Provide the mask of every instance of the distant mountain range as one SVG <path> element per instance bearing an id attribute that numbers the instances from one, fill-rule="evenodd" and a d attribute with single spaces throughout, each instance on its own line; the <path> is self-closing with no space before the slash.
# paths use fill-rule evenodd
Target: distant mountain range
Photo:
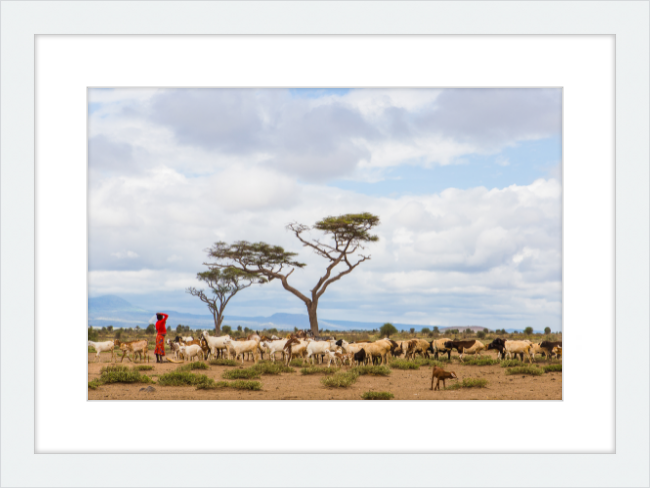
<path id="1" fill-rule="evenodd" d="M 111 325 L 117 328 L 132 328 L 137 325 L 142 328 L 146 327 L 153 313 L 149 310 L 142 309 L 115 295 L 105 295 L 88 299 L 88 326 L 101 327 Z M 233 327 L 240 325 L 255 330 L 274 328 L 288 330 L 309 328 L 308 316 L 303 314 L 275 313 L 269 317 L 256 316 L 258 317 L 225 316 L 224 323 Z M 166 311 L 170 316 L 170 325 L 174 327 L 179 324 L 190 326 L 193 329 L 214 329 L 214 322 L 211 315 L 201 315 L 170 311 Z M 319 317 L 319 328 L 335 331 L 379 329 L 383 324 L 378 322 L 360 322 L 324 319 Z M 445 327 L 438 326 L 441 332 L 450 329 L 464 330 L 469 328 L 475 331 L 484 330 L 483 326 L 469 325 Z M 412 328 L 418 331 L 427 326 L 431 330 L 433 326 L 393 323 L 398 330 L 408 330 Z M 510 333 L 517 329 L 505 329 Z"/>

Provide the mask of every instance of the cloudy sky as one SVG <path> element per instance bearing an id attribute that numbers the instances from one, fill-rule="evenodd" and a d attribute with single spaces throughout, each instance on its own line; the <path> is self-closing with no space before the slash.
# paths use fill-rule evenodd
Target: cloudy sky
<path id="1" fill-rule="evenodd" d="M 319 303 L 320 318 L 439 325 L 482 325 L 493 328 L 561 328 L 561 90 L 551 89 L 94 89 L 89 90 L 89 296 L 115 294 L 142 308 L 207 314 L 204 304 L 184 291 L 188 286 L 201 286 L 194 278 L 206 259 L 205 249 L 217 241 L 264 241 L 298 253 L 307 266 L 294 272 L 289 281 L 305 293 L 313 287 L 326 266 L 325 261 L 300 245 L 284 227 L 292 221 L 311 225 L 329 215 L 369 212 L 380 216 L 379 241 L 365 249 L 373 258 L 329 288 Z M 234 316 L 267 316 L 277 312 L 306 313 L 303 303 L 276 283 L 247 289 L 232 300 L 227 311 Z"/>

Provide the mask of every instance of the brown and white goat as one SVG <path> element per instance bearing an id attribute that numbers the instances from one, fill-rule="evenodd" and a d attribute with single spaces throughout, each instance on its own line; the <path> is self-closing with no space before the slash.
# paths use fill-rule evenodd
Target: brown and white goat
<path id="1" fill-rule="evenodd" d="M 443 389 L 445 386 L 445 379 L 459 379 L 454 371 L 447 371 L 436 366 L 434 366 L 432 374 L 431 385 L 431 390 L 439 390 L 439 384 L 441 380 L 443 383 Z M 434 380 L 436 380 L 436 385 L 434 389 Z"/>

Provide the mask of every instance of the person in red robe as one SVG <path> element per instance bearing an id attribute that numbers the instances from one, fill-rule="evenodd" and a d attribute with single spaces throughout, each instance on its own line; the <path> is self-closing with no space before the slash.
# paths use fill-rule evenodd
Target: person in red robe
<path id="1" fill-rule="evenodd" d="M 156 361 L 158 363 L 162 363 L 162 357 L 165 356 L 164 343 L 164 339 L 167 331 L 166 328 L 166 320 L 168 319 L 168 315 L 163 313 L 156 313 L 157 321 L 155 326 L 157 334 L 156 339 L 156 345 L 155 349 Z"/>

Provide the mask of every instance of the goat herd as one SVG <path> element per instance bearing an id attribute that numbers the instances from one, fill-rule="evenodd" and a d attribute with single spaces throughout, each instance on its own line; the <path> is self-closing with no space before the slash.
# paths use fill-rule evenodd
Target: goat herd
<path id="1" fill-rule="evenodd" d="M 429 357 L 432 352 L 436 360 L 441 353 L 451 359 L 451 353 L 454 349 L 458 352 L 461 363 L 465 355 L 479 355 L 486 351 L 496 351 L 498 360 L 519 356 L 523 362 L 524 355 L 532 363 L 536 354 L 557 358 L 562 356 L 562 343 L 547 341 L 536 343 L 526 340 L 510 340 L 497 338 L 487 345 L 478 340 L 453 340 L 446 338 L 437 339 L 430 342 L 423 339 L 396 341 L 386 338 L 372 342 L 364 341 L 349 342 L 331 337 L 309 337 L 309 333 L 302 331 L 288 335 L 284 338 L 260 336 L 256 334 L 252 334 L 245 338 L 235 340 L 228 335 L 217 337 L 210 336 L 208 331 L 204 331 L 199 339 L 177 336 L 174 340 L 168 339 L 167 344 L 175 360 L 168 359 L 173 362 L 179 360 L 206 359 L 211 355 L 216 358 L 223 357 L 241 359 L 243 365 L 245 356 L 256 363 L 258 355 L 263 360 L 265 354 L 274 362 L 277 358 L 277 353 L 281 353 L 282 359 L 288 364 L 293 358 L 300 357 L 312 362 L 316 360 L 321 363 L 327 362 L 329 368 L 334 361 L 335 366 L 342 365 L 386 363 L 390 357 L 403 357 L 408 360 L 418 355 Z M 150 359 L 147 339 L 125 342 L 116 339 L 112 341 L 98 342 L 87 341 L 97 352 L 96 361 L 100 360 L 100 352 L 111 352 L 111 361 L 116 360 L 115 349 L 122 351 L 121 361 L 131 353 L 135 359 L 139 356 L 142 361 Z"/>

